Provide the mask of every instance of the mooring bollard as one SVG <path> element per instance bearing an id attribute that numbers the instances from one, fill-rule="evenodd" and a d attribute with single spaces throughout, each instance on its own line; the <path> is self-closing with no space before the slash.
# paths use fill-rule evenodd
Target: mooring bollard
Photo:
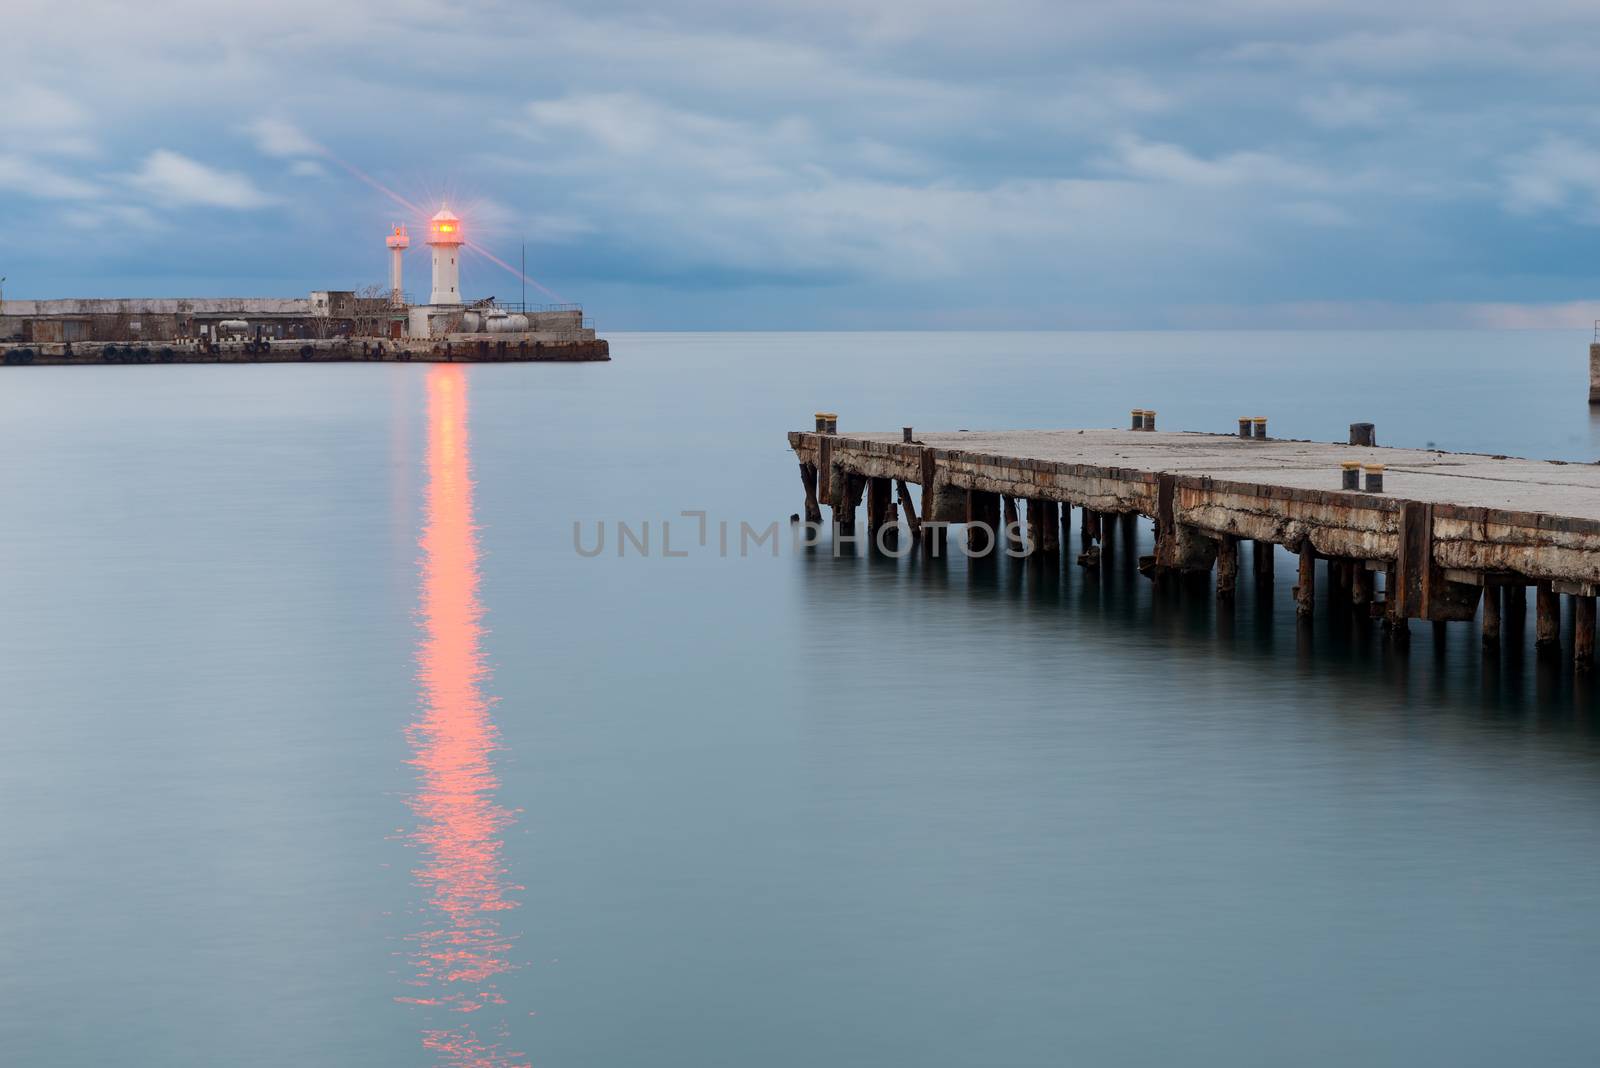
<path id="1" fill-rule="evenodd" d="M 1365 472 L 1365 491 L 1371 493 L 1378 493 L 1383 492 L 1383 484 L 1384 464 L 1368 464 L 1364 466 Z"/>
<path id="2" fill-rule="evenodd" d="M 1376 443 L 1375 438 L 1375 424 L 1366 422 L 1350 423 L 1349 432 L 1349 444 L 1355 446 L 1374 447 Z"/>
<path id="3" fill-rule="evenodd" d="M 1358 461 L 1341 461 L 1342 475 L 1342 489 L 1347 490 L 1360 490 L 1362 464 Z"/>
<path id="4" fill-rule="evenodd" d="M 816 430 L 817 433 L 825 433 L 827 429 L 827 421 L 828 413 L 824 412 L 815 412 Z"/>
<path id="5" fill-rule="evenodd" d="M 827 415 L 826 433 L 831 434 L 837 434 L 838 428 L 838 414 L 829 412 Z"/>
<path id="6" fill-rule="evenodd" d="M 1252 419 L 1253 429 L 1253 437 L 1258 440 L 1265 440 L 1267 437 L 1267 419 L 1264 417 L 1255 417 Z"/>
<path id="7" fill-rule="evenodd" d="M 1156 411 L 1147 409 L 1143 413 L 1143 429 L 1147 431 L 1154 431 L 1156 428 Z"/>
<path id="8" fill-rule="evenodd" d="M 1133 409 L 1131 412 L 1131 430 L 1138 431 L 1144 429 L 1144 423 L 1143 421 L 1144 413 L 1142 409 Z"/>
<path id="9" fill-rule="evenodd" d="M 1240 417 L 1238 421 L 1238 437 L 1245 439 L 1251 438 L 1252 433 L 1252 419 L 1249 417 Z"/>
<path id="10" fill-rule="evenodd" d="M 903 429 L 903 443 L 912 443 L 914 435 L 913 432 L 913 427 L 909 426 L 905 426 Z"/>

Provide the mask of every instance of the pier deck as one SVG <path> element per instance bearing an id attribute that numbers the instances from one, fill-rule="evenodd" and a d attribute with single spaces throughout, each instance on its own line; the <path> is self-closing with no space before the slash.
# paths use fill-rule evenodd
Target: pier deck
<path id="1" fill-rule="evenodd" d="M 1328 560 L 1338 591 L 1398 624 L 1409 618 L 1468 621 L 1483 607 L 1498 629 L 1500 590 L 1516 601 L 1530 584 L 1539 587 L 1541 637 L 1554 622 L 1556 594 L 1575 596 L 1579 646 L 1592 649 L 1594 598 L 1600 587 L 1600 466 L 1459 453 L 1178 432 L 1089 429 L 1036 431 L 916 433 L 909 444 L 897 433 L 790 433 L 807 491 L 807 518 L 820 519 L 820 504 L 833 507 L 836 520 L 852 528 L 863 489 L 868 491 L 868 526 L 876 530 L 895 509 L 888 490 L 898 481 L 906 516 L 933 525 L 928 542 L 938 544 L 944 524 L 984 524 L 1001 531 L 1017 516 L 1018 542 L 1047 554 L 1066 543 L 1067 517 L 1073 507 L 1083 509 L 1084 565 L 1099 563 L 1093 545 L 1107 516 L 1138 514 L 1155 520 L 1156 552 L 1142 563 L 1149 574 L 1217 569 L 1219 594 L 1231 594 L 1240 542 L 1279 546 L 1302 557 L 1296 599 L 1309 615 L 1317 560 Z M 1383 492 L 1341 489 L 1341 460 L 1385 465 Z M 921 486 L 920 504 L 907 498 L 908 484 Z M 1386 575 L 1380 601 L 1373 573 Z"/>
<path id="2" fill-rule="evenodd" d="M 1600 464 L 1578 464 L 1476 454 L 1273 439 L 1259 441 L 1218 434 L 1094 429 L 1082 430 L 917 433 L 918 440 L 937 450 L 994 455 L 999 458 L 1182 475 L 1262 484 L 1266 486 L 1317 491 L 1337 489 L 1340 461 L 1352 459 L 1387 465 L 1385 496 L 1449 504 L 1551 514 L 1600 521 Z M 901 443 L 897 432 L 850 435 L 852 439 L 883 444 Z"/>

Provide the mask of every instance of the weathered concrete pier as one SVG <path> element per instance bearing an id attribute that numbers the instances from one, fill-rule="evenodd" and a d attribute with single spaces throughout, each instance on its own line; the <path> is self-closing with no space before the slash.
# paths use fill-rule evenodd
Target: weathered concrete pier
<path id="1" fill-rule="evenodd" d="M 1234 595 L 1241 541 L 1252 541 L 1258 581 L 1271 581 L 1274 545 L 1300 557 L 1295 599 L 1299 613 L 1309 619 L 1316 596 L 1317 559 L 1326 560 L 1327 596 L 1383 623 L 1397 641 L 1406 641 L 1411 618 L 1443 625 L 1480 618 L 1485 646 L 1499 647 L 1502 619 L 1523 620 L 1529 585 L 1536 589 L 1536 645 L 1544 651 L 1560 648 L 1560 597 L 1572 599 L 1574 661 L 1584 671 L 1593 663 L 1596 595 L 1600 588 L 1600 465 L 1375 446 L 1371 424 L 1353 424 L 1350 445 L 1267 439 L 1265 420 L 1242 420 L 1237 435 L 1117 430 L 839 434 L 821 414 L 817 432 L 790 432 L 806 493 L 806 519 L 820 523 L 822 505 L 831 508 L 836 529 L 854 530 L 856 508 L 867 491 L 869 545 L 899 509 L 924 554 L 945 555 L 949 525 L 965 525 L 964 553 L 1026 555 L 1059 567 L 1075 508 L 1080 509 L 1080 566 L 1098 567 L 1101 533 L 1114 518 L 1154 520 L 1155 552 L 1138 563 L 1151 577 L 1214 572 L 1217 597 Z M 1154 413 L 1139 412 L 1134 423 L 1154 425 Z M 1352 489 L 1353 466 L 1367 477 Z"/>
<path id="2" fill-rule="evenodd" d="M 201 339 L 177 339 L 152 343 L 73 343 L 0 345 L 0 366 L 77 366 L 113 364 L 414 361 L 421 362 L 586 362 L 610 360 L 606 339 L 542 340 L 527 337 L 463 335 L 443 338 L 362 338 L 212 341 Z"/>

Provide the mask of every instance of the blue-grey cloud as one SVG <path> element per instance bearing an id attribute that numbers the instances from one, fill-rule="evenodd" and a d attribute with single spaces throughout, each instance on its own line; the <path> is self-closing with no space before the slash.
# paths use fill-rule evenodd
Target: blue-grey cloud
<path id="1" fill-rule="evenodd" d="M 813 1 L 543 4 L 493 0 L 287 0 L 271 6 L 176 0 L 155 7 L 17 0 L 7 18 L 9 105 L 0 118 L 0 192 L 26 208 L 0 217 L 8 292 L 17 296 L 277 292 L 364 285 L 382 279 L 384 228 L 411 212 L 347 170 L 346 163 L 420 209 L 448 197 L 504 260 L 528 242 L 530 273 L 614 326 L 969 326 L 1574 322 L 1590 313 L 1597 286 L 1588 254 L 1600 216 L 1600 125 L 1592 115 L 1600 10 L 1563 0 L 1412 5 L 1228 0 L 1206 6 L 1151 0 L 1109 5 L 993 0 L 979 8 L 949 0 Z M 483 259 L 467 265 L 469 291 L 507 295 L 518 283 Z"/>

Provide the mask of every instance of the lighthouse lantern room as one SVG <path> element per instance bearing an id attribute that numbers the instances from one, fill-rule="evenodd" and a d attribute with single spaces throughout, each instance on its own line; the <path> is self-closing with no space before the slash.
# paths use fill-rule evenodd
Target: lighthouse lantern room
<path id="1" fill-rule="evenodd" d="M 464 303 L 460 292 L 459 269 L 460 248 L 464 242 L 460 219 L 447 208 L 443 208 L 430 219 L 427 243 L 432 251 L 432 289 L 430 305 L 458 305 Z"/>

